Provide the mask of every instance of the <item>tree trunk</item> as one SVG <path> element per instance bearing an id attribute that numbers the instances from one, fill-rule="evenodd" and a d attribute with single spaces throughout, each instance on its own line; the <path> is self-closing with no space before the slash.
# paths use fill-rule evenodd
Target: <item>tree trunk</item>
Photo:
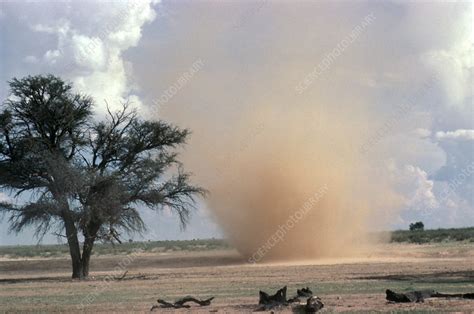
<path id="1" fill-rule="evenodd" d="M 77 235 L 77 229 L 74 223 L 73 219 L 70 218 L 68 214 L 63 214 L 63 220 L 65 224 L 66 233 L 72 264 L 73 271 L 72 274 L 72 278 L 83 279 L 83 271 L 81 259 L 80 247 Z"/>
<path id="2" fill-rule="evenodd" d="M 82 259 L 81 257 L 82 272 L 83 278 L 88 277 L 89 273 L 89 266 L 90 258 L 95 238 L 90 240 L 85 240 L 83 248 Z"/>
<path id="3" fill-rule="evenodd" d="M 84 242 L 82 256 L 81 260 L 82 268 L 82 273 L 83 277 L 88 277 L 89 273 L 89 266 L 90 258 L 95 240 L 97 235 L 97 233 L 100 227 L 100 224 L 96 224 L 92 222 L 91 221 L 84 232 Z"/>

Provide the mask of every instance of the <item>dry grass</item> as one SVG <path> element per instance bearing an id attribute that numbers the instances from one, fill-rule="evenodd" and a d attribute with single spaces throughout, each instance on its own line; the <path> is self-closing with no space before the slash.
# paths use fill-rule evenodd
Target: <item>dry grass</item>
<path id="1" fill-rule="evenodd" d="M 215 310 L 222 312 L 248 312 L 254 309 L 258 299 L 258 289 L 271 291 L 288 284 L 290 295 L 297 287 L 308 286 L 323 299 L 326 306 L 325 311 L 453 311 L 467 311 L 474 308 L 474 300 L 429 300 L 421 304 L 387 304 L 384 298 L 384 289 L 404 290 L 430 288 L 445 292 L 461 292 L 474 291 L 474 273 L 472 259 L 474 255 L 474 243 L 454 244 L 419 245 L 394 244 L 382 246 L 379 252 L 369 256 L 353 259 L 309 261 L 292 264 L 248 265 L 232 250 L 223 250 L 196 252 L 180 252 L 145 254 L 137 257 L 129 264 L 127 277 L 120 281 L 106 281 L 107 275 L 117 275 L 113 268 L 123 260 L 124 256 L 99 256 L 94 259 L 92 267 L 92 279 L 85 281 L 72 281 L 69 277 L 69 260 L 62 258 L 46 259 L 0 260 L 0 302 L 2 311 L 11 312 L 37 311 L 44 312 L 78 312 L 84 310 L 88 312 L 147 312 L 158 297 L 171 300 L 189 294 L 202 298 L 216 296 L 215 302 L 204 311 Z"/>

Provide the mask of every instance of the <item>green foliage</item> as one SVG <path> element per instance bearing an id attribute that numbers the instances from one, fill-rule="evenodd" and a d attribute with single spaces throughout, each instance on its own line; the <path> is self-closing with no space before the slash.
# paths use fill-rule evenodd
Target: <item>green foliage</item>
<path id="1" fill-rule="evenodd" d="M 474 227 L 469 228 L 445 229 L 421 230 L 410 231 L 404 230 L 399 230 L 392 232 L 391 237 L 391 242 L 399 242 L 420 243 L 418 244 L 427 243 L 434 243 L 456 241 L 467 241 L 474 242 Z"/>
<path id="2" fill-rule="evenodd" d="M 168 124 L 162 121 L 142 121 L 126 103 L 119 112 L 110 112 L 107 121 L 93 122 L 91 110 L 93 104 L 91 98 L 72 93 L 72 86 L 51 75 L 13 79 L 10 83 L 12 95 L 4 104 L 4 109 L 0 117 L 0 186 L 20 193 L 27 191 L 39 193 L 38 200 L 17 208 L 4 203 L 3 209 L 11 212 L 11 229 L 18 232 L 28 225 L 42 226 L 43 234 L 51 227 L 50 221 L 56 219 L 62 220 L 64 211 L 70 212 L 75 224 L 86 233 L 91 224 L 99 224 L 98 236 L 117 235 L 114 231 L 121 229 L 127 231 L 143 231 L 144 225 L 136 209 L 136 205 L 142 204 L 155 209 L 169 207 L 177 212 L 183 225 L 187 222 L 195 195 L 203 194 L 205 190 L 189 185 L 189 175 L 184 173 L 173 150 L 184 143 L 189 131 Z M 166 180 L 162 180 L 174 164 L 177 174 Z"/>
<path id="3" fill-rule="evenodd" d="M 411 231 L 422 231 L 424 230 L 424 226 L 423 222 L 419 221 L 418 222 L 412 223 L 410 224 L 409 229 Z"/>
<path id="4" fill-rule="evenodd" d="M 27 226 L 35 226 L 40 237 L 53 228 L 60 232 L 64 230 L 71 250 L 71 256 L 80 264 L 87 260 L 95 240 L 119 240 L 121 233 L 142 232 L 145 227 L 137 209 L 140 204 L 155 210 L 168 208 L 177 212 L 183 228 L 187 222 L 196 197 L 205 194 L 204 189 L 190 184 L 190 175 L 184 172 L 177 158 L 176 148 L 184 144 L 190 132 L 164 122 L 143 120 L 126 104 L 117 112 L 108 111 L 107 119 L 96 122 L 92 116 L 93 101 L 90 97 L 72 93 L 71 85 L 52 75 L 18 78 L 10 81 L 11 96 L 4 103 L 0 112 L 0 189 L 7 189 L 19 195 L 27 191 L 31 197 L 31 202 L 18 206 L 0 202 L 0 212 L 9 213 L 10 231 L 19 232 Z M 78 230 L 85 238 L 82 258 L 79 250 Z"/>

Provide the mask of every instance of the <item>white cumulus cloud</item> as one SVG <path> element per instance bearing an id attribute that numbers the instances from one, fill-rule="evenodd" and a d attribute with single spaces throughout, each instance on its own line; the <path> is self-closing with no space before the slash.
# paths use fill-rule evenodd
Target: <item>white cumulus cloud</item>
<path id="1" fill-rule="evenodd" d="M 436 132 L 436 139 L 441 140 L 449 139 L 458 140 L 474 140 L 474 130 L 468 129 L 457 129 L 459 130 L 451 131 L 446 131 L 448 132 L 440 131 Z"/>
<path id="2" fill-rule="evenodd" d="M 141 37 L 143 26 L 153 20 L 156 16 L 153 5 L 157 1 L 127 1 L 110 5 L 98 2 L 85 4 L 72 3 L 73 10 L 69 10 L 67 14 L 55 23 L 50 24 L 46 21 L 31 26 L 32 31 L 56 35 L 57 45 L 46 51 L 42 58 L 43 62 L 56 67 L 58 72 L 72 81 L 77 90 L 93 96 L 98 104 L 99 113 L 103 113 L 106 101 L 112 109 L 120 108 L 121 103 L 128 101 L 138 108 L 142 104 L 136 93 L 136 86 L 130 79 L 132 68 L 123 58 L 123 53 L 128 49 L 137 45 Z M 76 18 L 78 14 L 81 18 Z M 91 12 L 95 14 L 86 14 Z"/>

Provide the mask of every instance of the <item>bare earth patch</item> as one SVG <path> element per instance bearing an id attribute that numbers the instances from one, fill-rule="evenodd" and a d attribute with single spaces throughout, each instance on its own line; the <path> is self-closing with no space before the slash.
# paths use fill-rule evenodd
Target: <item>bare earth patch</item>
<path id="1" fill-rule="evenodd" d="M 179 312 L 213 311 L 222 312 L 250 312 L 256 308 L 259 290 L 274 291 L 286 284 L 290 292 L 307 285 L 326 303 L 323 312 L 368 311 L 471 311 L 474 307 L 474 300 L 460 300 L 428 299 L 424 303 L 396 304 L 386 303 L 384 289 L 403 291 L 422 289 L 433 289 L 443 292 L 474 292 L 474 244 L 450 244 L 416 245 L 393 244 L 381 246 L 378 252 L 357 258 L 254 265 L 248 264 L 234 251 L 183 252 L 148 254 L 136 257 L 129 266 L 127 275 L 121 280 L 109 280 L 115 274 L 114 268 L 126 256 L 97 256 L 92 261 L 92 278 L 84 281 L 74 281 L 70 279 L 69 260 L 65 258 L 0 260 L 0 311 L 11 312 L 39 311 L 44 312 L 148 312 L 158 297 L 171 301 L 189 294 L 203 299 L 216 296 L 211 305 L 204 308 L 194 307 L 189 310 L 179 310 Z"/>

